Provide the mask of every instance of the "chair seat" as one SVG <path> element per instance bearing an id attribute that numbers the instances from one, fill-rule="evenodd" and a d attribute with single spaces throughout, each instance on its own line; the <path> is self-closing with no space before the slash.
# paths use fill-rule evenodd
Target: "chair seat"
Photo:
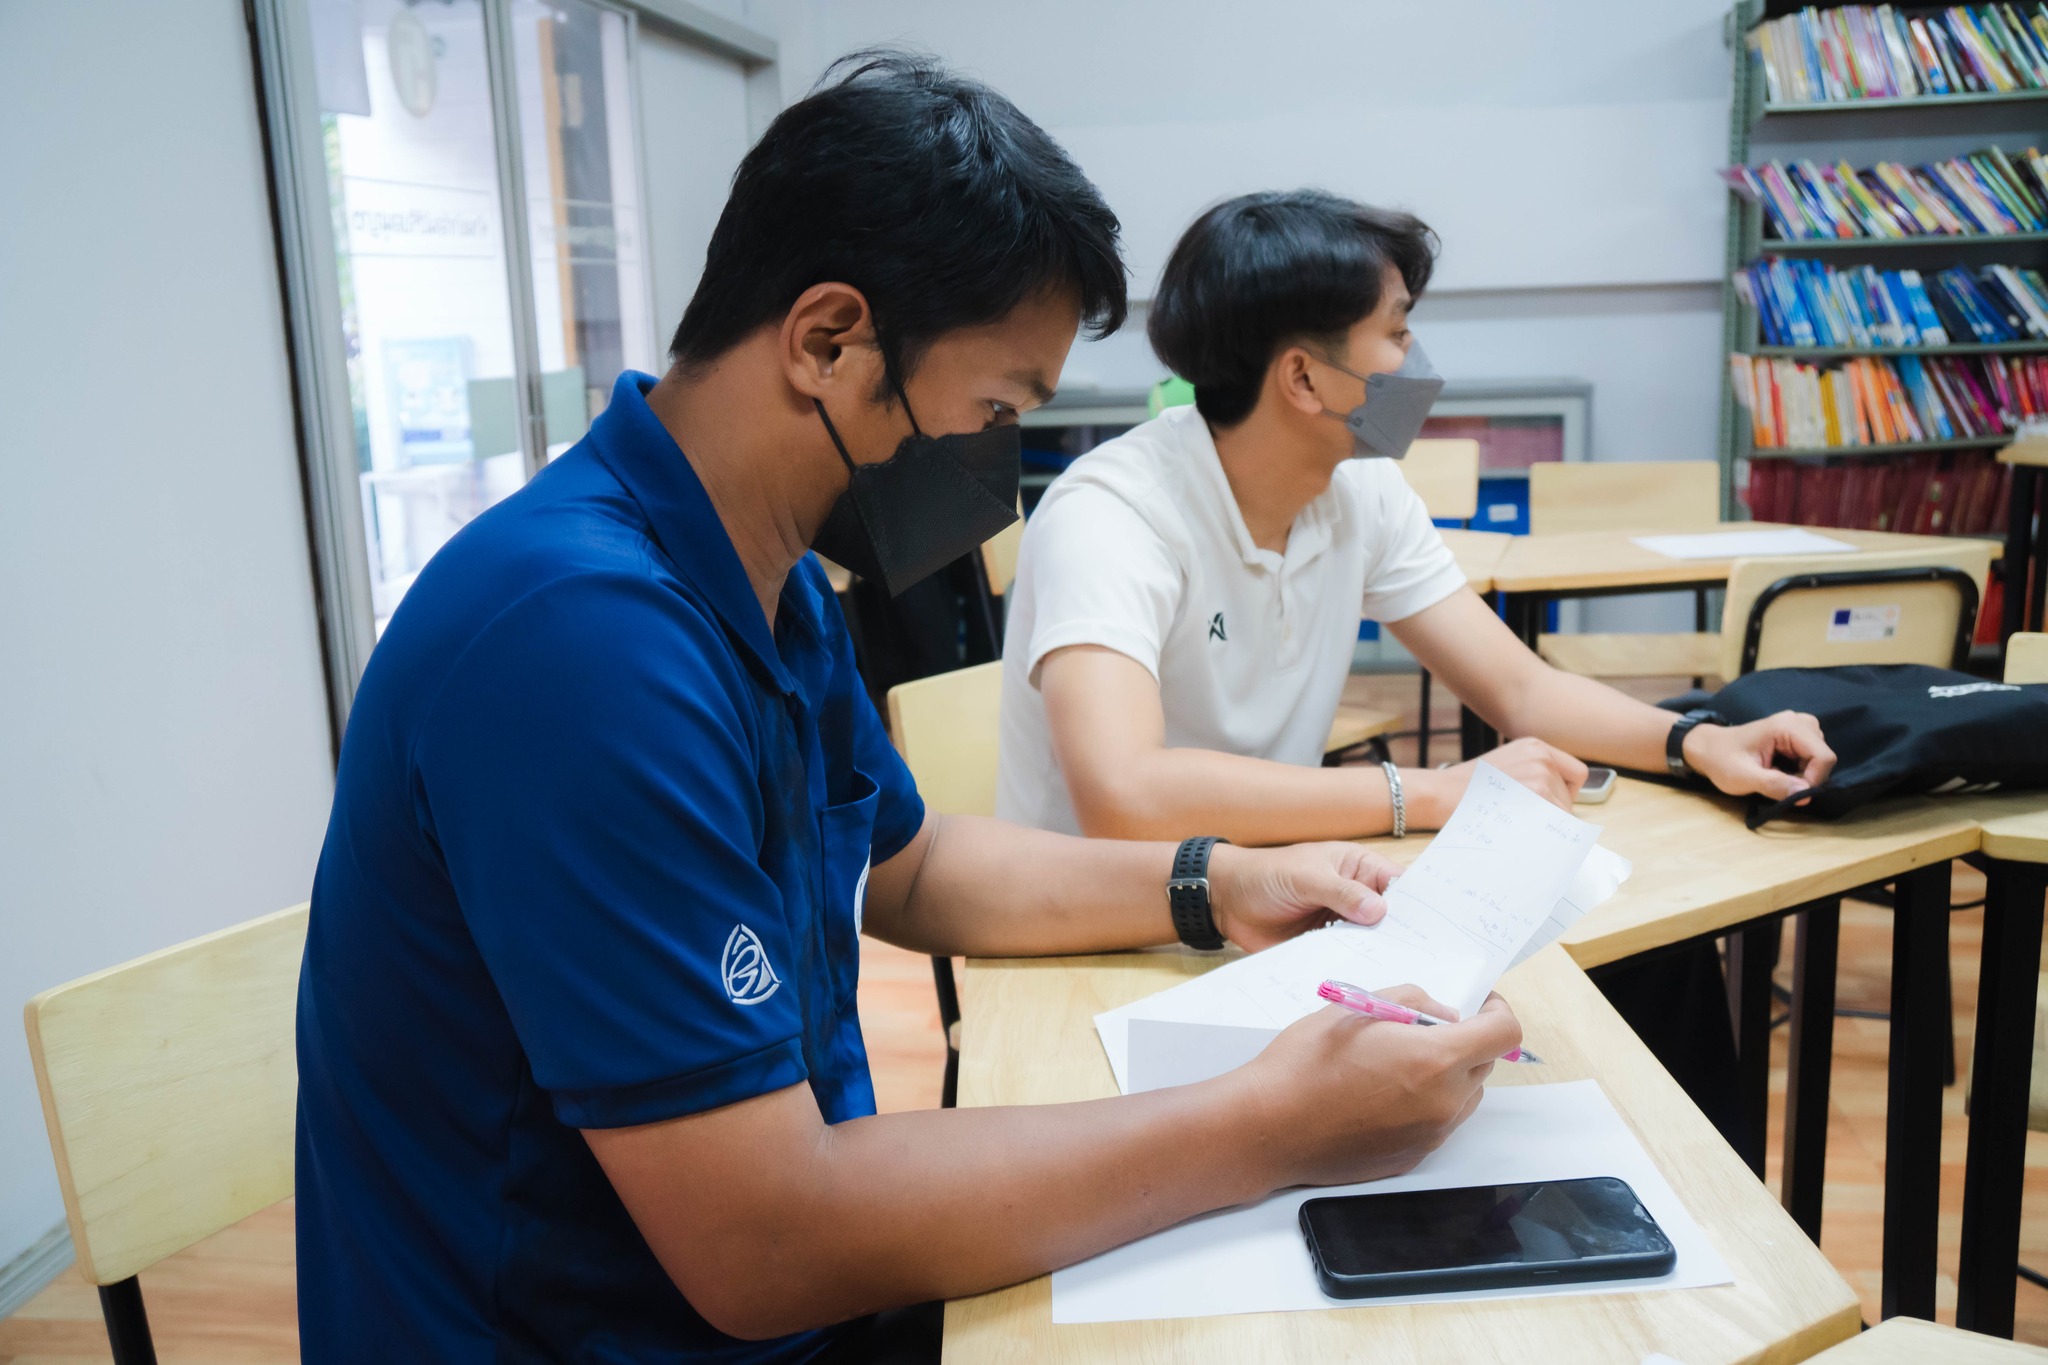
<path id="1" fill-rule="evenodd" d="M 1623 677 L 1701 676 L 1718 672 L 1721 638 L 1718 634 L 1586 633 L 1542 635 L 1538 642 L 1538 655 L 1561 670 L 1587 677 Z"/>
<path id="2" fill-rule="evenodd" d="M 1350 703 L 1340 703 L 1326 741 L 1325 754 L 1338 753 L 1395 731 L 1401 727 L 1402 717 L 1397 713 Z"/>

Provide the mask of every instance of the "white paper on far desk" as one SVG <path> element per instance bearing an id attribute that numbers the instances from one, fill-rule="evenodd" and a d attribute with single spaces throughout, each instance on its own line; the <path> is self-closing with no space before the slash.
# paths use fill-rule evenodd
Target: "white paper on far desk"
<path id="1" fill-rule="evenodd" d="M 1478 1111 L 1438 1150 L 1405 1175 L 1363 1185 L 1282 1191 L 1254 1204 L 1203 1216 L 1060 1271 L 1052 1276 L 1052 1321 L 1057 1324 L 1210 1316 L 1254 1312 L 1369 1307 L 1409 1303 L 1690 1288 L 1731 1282 L 1729 1268 L 1594 1080 L 1557 1084 L 1490 1087 Z M 1327 1299 L 1320 1290 L 1297 1222 L 1299 1206 L 1311 1197 L 1593 1177 L 1616 1177 L 1627 1181 L 1673 1243 L 1678 1257 L 1672 1273 L 1651 1279 L 1355 1300 Z"/>
<path id="2" fill-rule="evenodd" d="M 1785 555 L 1852 552 L 1860 547 L 1798 528 L 1773 529 L 1632 537 L 1632 543 L 1668 557 L 1678 559 L 1725 559 Z"/>
<path id="3" fill-rule="evenodd" d="M 1315 988 L 1325 979 L 1343 980 L 1370 990 L 1411 982 L 1466 1015 L 1477 1009 L 1504 970 L 1553 941 L 1589 910 L 1610 896 L 1632 870 L 1626 860 L 1592 843 L 1599 830 L 1548 804 L 1482 761 L 1463 800 L 1420 858 L 1389 890 L 1387 917 L 1371 928 L 1342 923 L 1300 937 L 1099 1016 L 1095 1022 L 1120 1090 L 1130 1090 L 1130 1020 L 1137 1019 L 1279 1030 L 1322 1007 Z"/>

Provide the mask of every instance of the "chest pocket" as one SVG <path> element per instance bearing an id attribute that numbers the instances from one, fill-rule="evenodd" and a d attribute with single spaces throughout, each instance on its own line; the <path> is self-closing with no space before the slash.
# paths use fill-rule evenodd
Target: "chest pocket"
<path id="1" fill-rule="evenodd" d="M 851 782 L 852 799 L 824 808 L 821 819 L 822 907 L 820 930 L 836 1003 L 843 1008 L 852 1008 L 858 974 L 860 924 L 871 855 L 873 827 L 878 803 L 878 785 L 866 774 L 854 768 Z"/>

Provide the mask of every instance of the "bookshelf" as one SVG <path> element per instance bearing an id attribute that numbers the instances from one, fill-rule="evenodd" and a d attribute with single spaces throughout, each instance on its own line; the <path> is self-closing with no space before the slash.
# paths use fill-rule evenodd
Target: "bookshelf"
<path id="1" fill-rule="evenodd" d="M 1816 260 L 1837 268 L 1860 266 L 1927 271 L 1998 264 L 2048 270 L 2048 232 L 1784 240 L 1766 237 L 1764 209 L 1730 190 L 1723 302 L 1722 406 L 1720 438 L 1724 510 L 1731 518 L 1745 515 L 1739 496 L 1750 459 L 1864 466 L 1915 455 L 1994 451 L 2012 442 L 2009 434 L 1849 446 L 1752 449 L 1749 416 L 1738 404 L 1728 370 L 1728 354 L 1789 359 L 1820 365 L 1863 358 L 2048 356 L 2048 339 L 1925 346 L 1762 345 L 1760 322 L 1731 284 L 1734 273 L 1763 256 Z M 1915 163 L 1954 156 L 1992 145 L 2013 149 L 2043 145 L 2048 89 L 1817 102 L 1769 101 L 1762 67 L 1749 50 L 1748 35 L 1759 23 L 1808 9 L 1840 9 L 1839 0 L 1737 0 L 1729 16 L 1728 35 L 1734 52 L 1729 164 L 1749 166 L 1766 159 L 1848 160 L 1860 168 L 1881 159 Z M 1925 12 L 1920 6 L 1898 6 L 1909 14 Z"/>

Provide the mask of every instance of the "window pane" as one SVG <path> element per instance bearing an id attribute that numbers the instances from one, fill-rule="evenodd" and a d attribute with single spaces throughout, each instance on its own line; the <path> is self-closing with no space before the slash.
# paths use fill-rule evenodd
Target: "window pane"
<path id="1" fill-rule="evenodd" d="M 510 6 L 539 353 L 549 458 L 577 440 L 608 398 L 611 385 L 623 368 L 653 370 L 655 348 L 643 241 L 626 20 L 623 14 L 585 0 L 514 0 Z"/>
<path id="2" fill-rule="evenodd" d="M 513 336 L 482 10 L 479 0 L 444 0 L 413 6 L 398 0 L 309 0 L 336 244 L 375 622 L 379 633 L 426 560 L 460 527 L 525 479 L 515 401 Z"/>

